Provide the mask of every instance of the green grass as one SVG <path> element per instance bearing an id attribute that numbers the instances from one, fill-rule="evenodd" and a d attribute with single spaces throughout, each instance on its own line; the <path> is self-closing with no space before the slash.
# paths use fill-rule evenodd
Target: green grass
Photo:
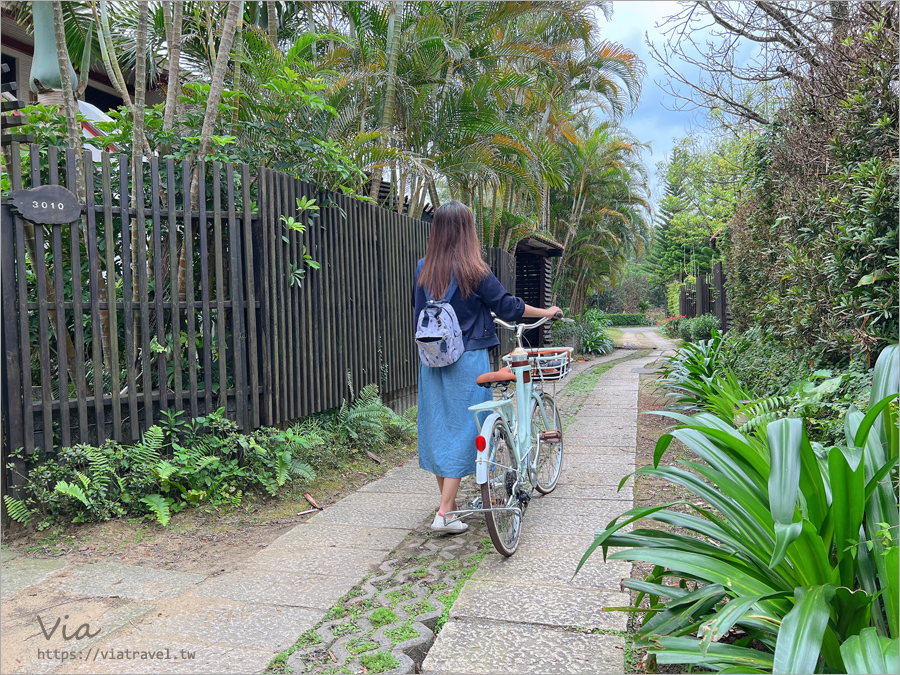
<path id="1" fill-rule="evenodd" d="M 389 608 L 379 608 L 372 613 L 369 618 L 373 626 L 376 628 L 396 622 L 398 618 L 394 611 Z"/>
<path id="2" fill-rule="evenodd" d="M 640 663 L 634 648 L 634 638 L 633 634 L 628 632 L 614 629 L 587 628 L 575 626 L 563 629 L 580 633 L 594 635 L 606 635 L 620 637 L 624 639 L 624 673 L 635 673 L 642 672 L 639 667 Z"/>
<path id="3" fill-rule="evenodd" d="M 397 668 L 400 664 L 398 660 L 386 652 L 378 652 L 380 653 L 361 656 L 359 659 L 360 665 L 369 673 L 379 673 Z"/>
<path id="4" fill-rule="evenodd" d="M 436 607 L 434 606 L 426 600 L 421 600 L 421 601 L 409 607 L 404 608 L 412 615 L 417 615 L 429 613 L 435 611 Z"/>
<path id="5" fill-rule="evenodd" d="M 395 644 L 397 644 L 418 637 L 418 632 L 412 628 L 411 624 L 408 622 L 399 627 L 385 631 L 385 635 Z"/>
<path id="6" fill-rule="evenodd" d="M 332 631 L 335 636 L 342 636 L 349 633 L 359 630 L 359 627 L 355 623 L 351 622 L 346 622 L 333 628 Z"/>
<path id="7" fill-rule="evenodd" d="M 411 589 L 404 587 L 389 592 L 385 595 L 391 602 L 391 607 L 395 606 L 401 602 L 413 599 L 417 596 Z"/>
<path id="8" fill-rule="evenodd" d="M 351 655 L 358 655 L 378 648 L 379 644 L 365 636 L 361 636 L 346 643 L 346 648 Z"/>
<path id="9" fill-rule="evenodd" d="M 409 578 L 418 580 L 427 577 L 429 573 L 426 567 L 421 567 L 409 573 Z"/>
<path id="10" fill-rule="evenodd" d="M 477 569 L 478 565 L 486 554 L 487 551 L 486 546 L 482 551 L 465 559 L 467 566 L 463 568 L 462 572 L 458 578 L 453 589 L 450 593 L 436 596 L 444 605 L 444 610 L 434 629 L 435 636 L 437 635 L 446 623 L 449 618 L 449 613 L 459 594 L 464 584 L 474 573 Z M 485 546 L 484 539 L 481 544 Z"/>

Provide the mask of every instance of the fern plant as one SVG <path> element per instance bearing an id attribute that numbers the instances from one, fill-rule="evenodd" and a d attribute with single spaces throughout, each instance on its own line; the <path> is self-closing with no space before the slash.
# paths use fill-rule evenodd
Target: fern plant
<path id="1" fill-rule="evenodd" d="M 30 524 L 36 514 L 26 505 L 24 501 L 12 498 L 9 494 L 3 496 L 9 517 L 14 521 L 24 525 Z"/>
<path id="2" fill-rule="evenodd" d="M 413 406 L 402 413 L 398 414 L 386 406 L 385 425 L 387 438 L 388 442 L 395 443 L 407 443 L 415 439 L 417 432 L 417 406 Z"/>
<path id="3" fill-rule="evenodd" d="M 351 444 L 360 448 L 379 448 L 384 445 L 386 438 L 384 424 L 388 409 L 383 405 L 378 386 L 374 384 L 369 384 L 361 390 L 359 394 L 351 405 L 345 399 L 336 414 L 334 430 L 339 442 L 346 445 Z M 352 385 L 352 381 L 348 375 L 348 379 Z"/>
<path id="4" fill-rule="evenodd" d="M 170 521 L 171 515 L 170 505 L 172 501 L 171 498 L 166 498 L 158 494 L 154 494 L 143 497 L 140 501 L 146 505 L 152 514 L 156 516 L 158 522 L 163 526 L 167 526 Z"/>

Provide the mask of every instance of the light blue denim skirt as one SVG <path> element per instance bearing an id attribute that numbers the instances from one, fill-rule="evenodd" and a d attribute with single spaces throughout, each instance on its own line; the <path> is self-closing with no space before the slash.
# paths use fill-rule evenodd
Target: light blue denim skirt
<path id="1" fill-rule="evenodd" d="M 487 349 L 464 352 L 457 362 L 449 366 L 434 368 L 420 364 L 418 394 L 418 448 L 419 464 L 421 468 L 442 477 L 461 478 L 474 473 L 476 453 L 475 441 L 480 429 L 468 407 L 492 399 L 492 389 L 476 385 L 476 377 L 491 370 Z M 480 422 L 486 417 L 486 413 L 480 413 Z"/>

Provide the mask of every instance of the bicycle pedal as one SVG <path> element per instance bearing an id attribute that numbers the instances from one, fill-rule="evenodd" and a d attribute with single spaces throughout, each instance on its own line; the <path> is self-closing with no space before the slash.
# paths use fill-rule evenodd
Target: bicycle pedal
<path id="1" fill-rule="evenodd" d="M 478 497 L 466 503 L 466 508 L 469 509 L 476 510 L 482 508 L 482 497 Z"/>
<path id="2" fill-rule="evenodd" d="M 540 441 L 548 443 L 559 443 L 562 439 L 562 433 L 558 430 L 551 430 L 540 433 Z"/>

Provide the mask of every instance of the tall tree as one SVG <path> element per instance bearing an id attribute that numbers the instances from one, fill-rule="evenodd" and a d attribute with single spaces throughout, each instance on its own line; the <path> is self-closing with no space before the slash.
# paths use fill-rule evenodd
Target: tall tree
<path id="1" fill-rule="evenodd" d="M 177 99 L 181 89 L 180 80 L 180 67 L 183 20 L 183 10 L 184 4 L 183 0 L 176 0 L 172 3 L 173 9 L 171 22 L 172 28 L 167 46 L 168 55 L 167 60 L 168 72 L 166 98 L 164 110 L 163 131 L 171 131 L 174 127 Z M 168 13 L 164 6 L 164 12 Z"/>

